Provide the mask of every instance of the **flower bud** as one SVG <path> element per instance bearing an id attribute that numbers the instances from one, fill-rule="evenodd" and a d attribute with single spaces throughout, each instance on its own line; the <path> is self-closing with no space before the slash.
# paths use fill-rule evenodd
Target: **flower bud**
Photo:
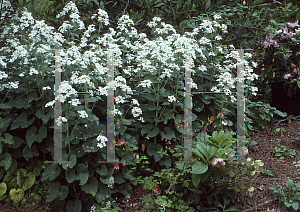
<path id="1" fill-rule="evenodd" d="M 143 143 L 142 145 L 142 151 L 146 150 L 145 149 L 145 145 Z"/>
<path id="2" fill-rule="evenodd" d="M 120 124 L 121 123 L 117 124 L 117 128 L 120 129 Z"/>

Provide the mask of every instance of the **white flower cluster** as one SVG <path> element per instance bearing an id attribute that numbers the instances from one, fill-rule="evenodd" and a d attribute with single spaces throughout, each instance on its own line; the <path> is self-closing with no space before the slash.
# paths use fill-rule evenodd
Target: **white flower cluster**
<path id="1" fill-rule="evenodd" d="M 172 103 L 172 102 L 176 102 L 176 98 L 172 95 L 173 96 L 168 96 L 168 101 Z"/>
<path id="2" fill-rule="evenodd" d="M 61 126 L 62 122 L 67 122 L 67 119 L 64 117 L 59 116 L 58 119 L 55 120 L 56 124 L 59 126 Z"/>
<path id="3" fill-rule="evenodd" d="M 106 142 L 108 141 L 107 137 L 103 136 L 104 135 L 100 135 L 96 138 L 98 142 L 99 140 L 100 142 L 96 145 L 100 148 L 102 148 L 106 146 Z"/>
<path id="4" fill-rule="evenodd" d="M 105 27 L 106 26 L 110 24 L 109 22 L 109 18 L 107 12 L 101 9 L 98 9 L 98 13 L 93 15 L 91 18 L 92 19 L 93 19 L 98 16 L 98 22 L 100 23 L 104 22 Z"/>
<path id="5" fill-rule="evenodd" d="M 78 112 L 80 117 L 83 118 L 87 118 L 88 117 L 88 113 L 87 115 L 86 111 L 82 110 L 80 111 L 76 111 Z"/>
<path id="6" fill-rule="evenodd" d="M 142 110 L 138 107 L 133 107 L 132 112 L 132 113 L 134 117 L 138 117 L 142 114 Z"/>

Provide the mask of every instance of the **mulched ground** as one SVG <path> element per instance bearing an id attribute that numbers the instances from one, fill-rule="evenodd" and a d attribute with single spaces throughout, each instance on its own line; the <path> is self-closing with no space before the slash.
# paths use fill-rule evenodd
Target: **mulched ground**
<path id="1" fill-rule="evenodd" d="M 274 194 L 272 190 L 267 189 L 268 187 L 272 187 L 274 182 L 278 183 L 284 187 L 288 178 L 292 179 L 296 183 L 300 181 L 297 177 L 300 176 L 300 168 L 296 166 L 292 163 L 300 161 L 300 141 L 294 139 L 300 136 L 300 121 L 293 121 L 290 123 L 286 122 L 278 123 L 277 128 L 282 127 L 286 130 L 282 135 L 278 132 L 272 131 L 276 124 L 277 123 L 267 126 L 266 130 L 255 132 L 250 132 L 251 140 L 257 141 L 257 145 L 251 147 L 247 156 L 255 160 L 261 160 L 264 164 L 263 168 L 267 170 L 273 170 L 275 174 L 275 177 L 265 176 L 259 176 L 250 184 L 255 188 L 252 199 L 246 194 L 246 190 L 236 196 L 236 201 L 235 206 L 243 212 L 263 212 L 267 211 L 278 212 L 280 211 L 280 205 L 273 203 Z M 117 200 L 118 206 L 123 209 L 124 212 L 141 210 L 144 204 L 145 204 L 141 198 L 152 193 L 150 192 L 152 191 L 144 190 L 142 185 L 138 185 L 133 188 L 133 192 L 134 196 L 130 197 L 129 199 L 124 196 L 120 196 Z M 287 148 L 296 150 L 296 156 L 292 159 L 277 159 L 272 152 L 276 146 L 286 146 Z M 44 212 L 43 208 L 34 206 L 28 208 L 20 207 L 18 209 L 0 202 L 0 212 Z M 52 205 L 50 212 L 66 212 L 65 210 L 61 210 L 58 206 Z M 206 211 L 204 207 L 196 211 Z M 249 182 L 245 178 L 244 183 Z M 295 210 L 287 210 L 290 212 Z M 124 206 L 127 204 L 126 209 Z"/>

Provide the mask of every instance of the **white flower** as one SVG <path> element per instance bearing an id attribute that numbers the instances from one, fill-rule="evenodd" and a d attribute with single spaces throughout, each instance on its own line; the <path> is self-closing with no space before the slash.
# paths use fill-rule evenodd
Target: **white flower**
<path id="1" fill-rule="evenodd" d="M 199 42 L 201 44 L 209 44 L 210 42 L 210 40 L 205 37 L 202 37 Z"/>
<path id="2" fill-rule="evenodd" d="M 116 104 L 124 103 L 125 97 L 120 96 L 116 96 L 118 97 L 115 97 L 115 100 Z"/>
<path id="3" fill-rule="evenodd" d="M 168 101 L 171 102 L 171 103 L 176 101 L 176 98 L 172 95 L 173 96 L 168 96 Z"/>
<path id="4" fill-rule="evenodd" d="M 136 99 L 132 99 L 133 106 L 134 105 L 140 106 L 139 105 L 139 104 L 137 100 Z"/>
<path id="5" fill-rule="evenodd" d="M 228 124 L 226 122 L 222 121 L 222 124 L 226 126 Z"/>
<path id="6" fill-rule="evenodd" d="M 222 40 L 222 37 L 218 36 L 216 36 L 215 39 L 218 40 Z"/>
<path id="7" fill-rule="evenodd" d="M 116 114 L 122 116 L 122 112 L 117 109 L 114 109 L 114 111 L 111 111 L 115 116 Z"/>
<path id="8" fill-rule="evenodd" d="M 142 110 L 141 109 L 137 107 L 133 107 L 132 112 L 133 116 L 136 117 L 140 116 L 142 114 Z"/>
<path id="9" fill-rule="evenodd" d="M 139 87 L 140 86 L 150 88 L 151 87 L 151 83 L 153 83 L 149 80 L 145 80 L 141 82 L 138 86 Z"/>
<path id="10" fill-rule="evenodd" d="M 207 71 L 207 69 L 204 65 L 200 65 L 199 70 L 202 71 Z"/>
<path id="11" fill-rule="evenodd" d="M 100 135 L 96 138 L 98 142 L 99 140 L 100 142 L 96 145 L 100 148 L 102 148 L 106 146 L 106 142 L 108 141 L 107 137 Z"/>
<path id="12" fill-rule="evenodd" d="M 5 72 L 1 71 L 0 72 L 0 80 L 4 79 L 2 78 L 7 78 L 8 76 Z"/>
<path id="13" fill-rule="evenodd" d="M 222 17 L 221 16 L 216 14 L 215 16 L 214 14 L 214 19 L 222 19 Z"/>
<path id="14" fill-rule="evenodd" d="M 137 120 L 144 122 L 145 122 L 143 118 L 144 117 L 139 116 L 141 117 Z"/>
<path id="15" fill-rule="evenodd" d="M 55 121 L 59 127 L 60 125 L 61 127 L 62 122 L 67 122 L 67 119 L 64 117 L 59 116 Z"/>
<path id="16" fill-rule="evenodd" d="M 80 117 L 83 118 L 87 118 L 88 116 L 88 115 L 85 110 L 80 110 L 82 111 L 76 111 L 78 112 Z"/>
<path id="17" fill-rule="evenodd" d="M 47 107 L 51 106 L 53 109 L 53 106 L 56 101 L 54 100 L 50 102 L 49 102 L 44 106 Z"/>
<path id="18" fill-rule="evenodd" d="M 72 29 L 74 27 L 72 25 L 67 22 L 69 21 L 67 21 L 63 23 L 58 29 L 59 32 L 63 33 L 67 32 L 68 29 Z"/>
<path id="19" fill-rule="evenodd" d="M 252 64 L 255 69 L 258 65 L 257 62 L 252 61 Z"/>
<path id="20" fill-rule="evenodd" d="M 29 75 L 36 74 L 40 73 L 35 69 L 31 67 L 30 70 L 30 71 Z"/>
<path id="21" fill-rule="evenodd" d="M 72 100 L 67 102 L 70 103 L 74 106 L 77 106 L 82 103 L 79 102 L 79 99 L 70 99 Z"/>
<path id="22" fill-rule="evenodd" d="M 224 158 L 214 158 L 212 162 L 212 166 L 217 166 L 219 168 L 222 166 L 220 165 L 225 165 L 225 163 L 223 159 Z"/>
<path id="23" fill-rule="evenodd" d="M 108 25 L 109 25 L 109 17 L 107 12 L 101 9 L 98 9 L 98 11 L 97 15 L 95 14 L 90 18 L 93 19 L 97 16 L 98 16 L 98 21 L 99 23 L 103 23 L 103 21 L 105 26 Z"/>

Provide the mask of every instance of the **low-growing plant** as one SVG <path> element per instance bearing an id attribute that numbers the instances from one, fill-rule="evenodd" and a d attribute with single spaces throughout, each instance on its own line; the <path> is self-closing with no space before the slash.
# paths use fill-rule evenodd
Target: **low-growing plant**
<path id="1" fill-rule="evenodd" d="M 294 210 L 298 210 L 300 207 L 299 208 L 300 198 L 300 183 L 296 183 L 295 186 L 293 180 L 289 179 L 288 179 L 285 185 L 287 186 L 284 188 L 280 185 L 278 183 L 274 183 L 272 187 L 267 188 L 273 191 L 275 193 L 274 200 L 275 201 L 285 205 L 282 206 L 282 210 L 287 211 L 287 207 L 288 208 L 292 207 Z"/>
<path id="2" fill-rule="evenodd" d="M 276 132 L 280 132 L 280 133 L 282 136 L 284 131 L 285 133 L 285 128 L 276 128 Z"/>
<path id="3" fill-rule="evenodd" d="M 291 150 L 289 149 L 285 146 L 283 146 L 279 147 L 275 146 L 275 150 L 273 150 L 273 153 L 275 153 L 275 157 L 279 157 L 279 159 L 290 158 L 294 158 L 296 154 L 296 151 L 295 150 Z"/>

